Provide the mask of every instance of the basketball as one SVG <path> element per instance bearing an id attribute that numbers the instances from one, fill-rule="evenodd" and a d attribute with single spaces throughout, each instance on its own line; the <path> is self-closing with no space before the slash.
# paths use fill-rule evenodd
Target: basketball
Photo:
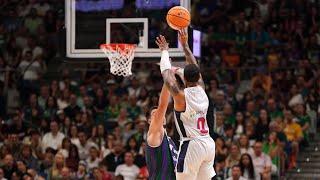
<path id="1" fill-rule="evenodd" d="M 190 25 L 190 12 L 185 8 L 181 6 L 176 6 L 172 8 L 171 8 L 168 12 L 166 17 L 168 25 L 173 29 L 178 30 L 185 28 Z"/>

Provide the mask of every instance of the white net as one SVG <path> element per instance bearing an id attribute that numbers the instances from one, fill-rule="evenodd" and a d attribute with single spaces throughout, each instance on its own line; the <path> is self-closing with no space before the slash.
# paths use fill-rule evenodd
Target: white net
<path id="1" fill-rule="evenodd" d="M 134 55 L 135 45 L 131 44 L 104 44 L 100 47 L 107 56 L 109 60 L 110 64 L 110 72 L 115 75 L 122 76 L 126 77 L 132 75 L 131 69 L 132 67 L 132 62 L 134 58 Z"/>

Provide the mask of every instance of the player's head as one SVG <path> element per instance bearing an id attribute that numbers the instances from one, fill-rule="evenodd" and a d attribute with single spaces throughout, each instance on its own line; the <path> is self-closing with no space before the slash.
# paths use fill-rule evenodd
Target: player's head
<path id="1" fill-rule="evenodd" d="M 188 87 L 188 84 L 193 83 L 191 84 L 196 83 L 199 81 L 200 77 L 200 71 L 199 67 L 195 64 L 189 64 L 185 66 L 184 71 L 184 78 L 187 85 Z"/>
<path id="2" fill-rule="evenodd" d="M 151 122 L 155 117 L 155 112 L 156 112 L 158 107 L 156 106 L 154 106 L 150 108 L 146 113 L 146 118 L 149 125 Z M 165 120 L 164 123 L 165 125 Z"/>
<path id="3" fill-rule="evenodd" d="M 151 118 L 152 120 L 155 113 L 156 112 L 158 107 L 156 106 L 154 106 L 150 108 L 146 113 L 146 118 L 149 125 L 151 121 Z"/>

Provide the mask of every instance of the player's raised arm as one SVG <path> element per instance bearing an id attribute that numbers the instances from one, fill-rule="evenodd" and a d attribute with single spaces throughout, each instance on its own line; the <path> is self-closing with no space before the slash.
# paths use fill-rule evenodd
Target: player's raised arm
<path id="1" fill-rule="evenodd" d="M 149 129 L 149 133 L 151 133 L 159 131 L 163 126 L 168 105 L 170 96 L 170 93 L 168 89 L 164 84 L 163 86 L 160 95 L 157 109 L 154 113 L 154 119 L 152 119 L 150 125 Z"/>
<path id="2" fill-rule="evenodd" d="M 188 41 L 188 35 L 186 30 L 184 29 L 182 29 L 178 31 L 179 41 L 182 47 L 185 54 L 186 62 L 188 64 L 194 64 L 198 65 L 197 61 L 192 52 L 189 46 Z"/>
<path id="3" fill-rule="evenodd" d="M 199 67 L 198 63 L 191 50 L 188 43 L 188 36 L 187 31 L 186 29 L 182 29 L 178 31 L 179 39 L 179 41 L 182 47 L 185 54 L 186 62 L 188 64 L 195 64 Z M 200 73 L 199 85 L 205 89 L 205 85 L 201 75 Z"/>
<path id="4" fill-rule="evenodd" d="M 156 43 L 161 51 L 160 69 L 165 84 L 169 90 L 175 101 L 174 102 L 175 109 L 178 111 L 184 111 L 185 107 L 185 101 L 183 91 L 180 90 L 175 75 L 174 71 L 171 70 L 172 66 L 170 61 L 168 49 L 169 49 L 169 45 L 166 40 L 164 36 L 160 35 L 160 36 L 156 38 Z"/>

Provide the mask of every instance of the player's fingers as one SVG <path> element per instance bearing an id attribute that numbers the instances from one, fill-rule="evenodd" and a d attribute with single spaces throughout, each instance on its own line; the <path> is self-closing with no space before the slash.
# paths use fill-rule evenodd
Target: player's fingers
<path id="1" fill-rule="evenodd" d="M 161 43 L 157 42 L 156 43 L 160 49 L 161 46 L 162 47 Z"/>
<path id="2" fill-rule="evenodd" d="M 161 35 L 161 38 L 162 42 L 166 43 L 166 41 L 165 37 Z"/>

